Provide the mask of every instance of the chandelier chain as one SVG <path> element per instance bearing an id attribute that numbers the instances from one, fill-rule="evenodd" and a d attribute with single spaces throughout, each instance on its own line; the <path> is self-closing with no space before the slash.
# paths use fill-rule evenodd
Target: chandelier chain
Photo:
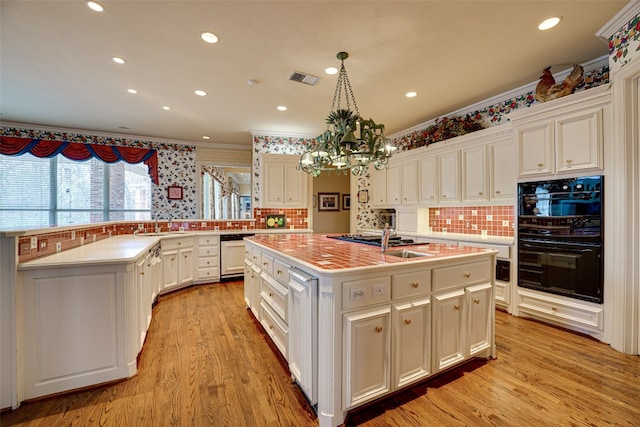
<path id="1" fill-rule="evenodd" d="M 350 100 L 353 101 L 355 112 L 358 116 L 360 115 L 356 100 L 344 65 L 344 60 L 341 60 L 341 66 L 338 77 L 331 108 L 331 111 L 336 111 L 336 107 L 339 109 L 341 105 L 341 101 L 342 93 L 344 90 L 346 106 L 349 111 L 350 107 Z"/>

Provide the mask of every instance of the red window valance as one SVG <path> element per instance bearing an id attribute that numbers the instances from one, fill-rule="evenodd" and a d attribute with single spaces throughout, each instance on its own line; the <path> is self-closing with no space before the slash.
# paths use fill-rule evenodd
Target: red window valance
<path id="1" fill-rule="evenodd" d="M 153 149 L 93 144 L 88 144 L 69 142 L 16 137 L 0 136 L 0 155 L 20 155 L 29 153 L 37 157 L 43 157 L 50 158 L 60 154 L 67 158 L 74 160 L 87 160 L 94 157 L 108 163 L 123 161 L 132 164 L 143 163 L 147 166 L 153 183 L 158 185 L 158 168 L 157 151 Z"/>

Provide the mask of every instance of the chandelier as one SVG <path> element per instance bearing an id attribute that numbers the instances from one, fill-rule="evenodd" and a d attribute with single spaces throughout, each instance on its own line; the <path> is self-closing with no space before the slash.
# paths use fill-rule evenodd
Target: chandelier
<path id="1" fill-rule="evenodd" d="M 352 175 L 365 175 L 371 162 L 378 171 L 387 166 L 392 151 L 396 149 L 384 135 L 384 125 L 375 123 L 371 118 L 365 120 L 360 115 L 344 64 L 344 60 L 348 58 L 348 52 L 338 52 L 337 57 L 341 62 L 337 83 L 330 112 L 326 119 L 327 129 L 324 133 L 315 138 L 315 143 L 300 156 L 299 168 L 315 177 L 319 176 L 322 171 L 341 171 L 346 175 L 350 169 Z M 344 93 L 346 108 L 342 108 L 341 101 Z"/>

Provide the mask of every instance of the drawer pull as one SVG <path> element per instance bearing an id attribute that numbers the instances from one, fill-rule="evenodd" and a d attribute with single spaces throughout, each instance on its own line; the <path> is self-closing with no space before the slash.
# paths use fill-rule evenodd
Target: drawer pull
<path id="1" fill-rule="evenodd" d="M 181 244 L 181 242 L 178 242 L 178 246 L 182 245 Z"/>
<path id="2" fill-rule="evenodd" d="M 458 310 L 459 312 L 460 306 L 456 304 L 455 306 L 454 304 L 454 308 L 457 312 Z"/>
<path id="3" fill-rule="evenodd" d="M 501 194 L 501 191 L 500 190 L 496 190 L 495 193 L 497 194 Z"/>
<path id="4" fill-rule="evenodd" d="M 143 275 L 144 275 L 144 272 L 141 272 L 138 274 Z"/>
<path id="5" fill-rule="evenodd" d="M 484 193 L 482 192 L 478 192 L 478 195 L 482 195 Z"/>
<path id="6" fill-rule="evenodd" d="M 188 255 L 184 255 L 185 260 L 187 257 L 188 259 Z"/>
<path id="7" fill-rule="evenodd" d="M 540 168 L 544 166 L 544 164 L 542 163 L 538 163 L 537 167 L 538 166 Z"/>
<path id="8" fill-rule="evenodd" d="M 375 330 L 377 333 L 381 333 L 383 329 L 381 326 L 377 326 L 375 329 Z"/>
<path id="9" fill-rule="evenodd" d="M 269 297 L 272 298 L 273 297 L 273 293 L 269 293 Z"/>
<path id="10" fill-rule="evenodd" d="M 268 262 L 263 262 L 263 266 L 266 266 L 264 267 L 268 266 Z"/>
<path id="11" fill-rule="evenodd" d="M 480 302 L 480 300 L 479 299 L 475 299 L 473 300 L 475 304 L 479 304 Z"/>
<path id="12" fill-rule="evenodd" d="M 174 261 L 175 259 L 176 258 L 171 258 L 171 261 Z"/>
<path id="13" fill-rule="evenodd" d="M 557 311 L 557 308 L 555 307 L 551 307 L 552 312 L 553 311 Z"/>
<path id="14" fill-rule="evenodd" d="M 276 270 L 276 274 L 279 275 L 283 274 L 282 273 L 282 270 Z"/>
<path id="15" fill-rule="evenodd" d="M 471 274 L 467 272 L 468 273 L 463 273 L 463 276 L 466 278 L 470 278 Z"/>
<path id="16" fill-rule="evenodd" d="M 211 263 L 209 262 L 205 263 L 208 265 Z"/>
<path id="17" fill-rule="evenodd" d="M 404 322 L 406 325 L 410 325 L 411 323 L 411 319 L 405 319 Z"/>
<path id="18" fill-rule="evenodd" d="M 414 282 L 410 285 L 414 288 L 418 288 L 419 287 L 419 283 L 418 282 Z"/>

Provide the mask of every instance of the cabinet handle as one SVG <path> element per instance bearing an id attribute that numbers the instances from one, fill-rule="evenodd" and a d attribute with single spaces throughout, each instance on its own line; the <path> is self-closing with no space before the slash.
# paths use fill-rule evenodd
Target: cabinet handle
<path id="1" fill-rule="evenodd" d="M 210 241 L 211 240 L 207 239 L 206 242 L 209 243 Z"/>
<path id="2" fill-rule="evenodd" d="M 557 308 L 555 307 L 551 307 L 552 312 L 553 311 L 557 311 Z"/>
<path id="3" fill-rule="evenodd" d="M 279 275 L 283 274 L 282 273 L 282 270 L 276 270 L 276 274 Z"/>
<path id="4" fill-rule="evenodd" d="M 273 330 L 274 329 L 272 325 L 270 325 L 269 328 L 271 330 Z"/>
<path id="5" fill-rule="evenodd" d="M 443 193 L 442 197 L 445 198 L 448 196 L 444 194 Z"/>
<path id="6" fill-rule="evenodd" d="M 171 261 L 174 261 L 175 259 L 176 258 L 171 258 Z"/>
<path id="7" fill-rule="evenodd" d="M 268 262 L 263 262 L 263 266 L 265 266 L 265 268 L 268 264 Z"/>
<path id="8" fill-rule="evenodd" d="M 471 274 L 469 273 L 463 273 L 463 276 L 466 278 L 470 278 Z"/>
<path id="9" fill-rule="evenodd" d="M 431 195 L 430 198 L 433 199 L 434 197 L 435 196 Z"/>
<path id="10" fill-rule="evenodd" d="M 480 302 L 480 300 L 479 299 L 475 299 L 473 300 L 475 304 L 479 304 Z"/>
<path id="11" fill-rule="evenodd" d="M 566 163 L 568 166 L 571 166 L 572 162 L 572 160 L 568 159 L 567 158 Z"/>
<path id="12" fill-rule="evenodd" d="M 178 246 L 182 245 L 181 244 L 181 242 L 178 242 Z"/>
<path id="13" fill-rule="evenodd" d="M 144 272 L 141 272 L 138 274 L 143 275 L 144 275 Z"/>
<path id="14" fill-rule="evenodd" d="M 253 256 L 253 259 L 255 260 L 258 258 L 255 256 Z"/>
<path id="15" fill-rule="evenodd" d="M 269 297 L 273 297 L 273 293 L 269 293 Z"/>
<path id="16" fill-rule="evenodd" d="M 405 319 L 404 322 L 406 325 L 410 325 L 411 323 L 411 319 Z"/>
<path id="17" fill-rule="evenodd" d="M 381 333 L 383 329 L 381 326 L 376 326 L 375 330 L 377 333 Z"/>
<path id="18" fill-rule="evenodd" d="M 537 167 L 538 166 L 540 168 L 544 166 L 544 164 L 542 163 L 538 163 Z"/>
<path id="19" fill-rule="evenodd" d="M 209 263 L 211 262 L 207 262 L 207 265 L 211 264 Z"/>
<path id="20" fill-rule="evenodd" d="M 188 255 L 184 255 L 185 260 L 187 257 L 188 259 Z"/>
<path id="21" fill-rule="evenodd" d="M 414 288 L 418 288 L 419 287 L 419 283 L 418 282 L 414 282 L 410 285 Z"/>
<path id="22" fill-rule="evenodd" d="M 478 192 L 478 195 L 482 195 L 484 193 L 482 192 Z"/>
<path id="23" fill-rule="evenodd" d="M 460 308 L 460 306 L 458 305 L 454 305 L 454 308 L 457 312 Z"/>

